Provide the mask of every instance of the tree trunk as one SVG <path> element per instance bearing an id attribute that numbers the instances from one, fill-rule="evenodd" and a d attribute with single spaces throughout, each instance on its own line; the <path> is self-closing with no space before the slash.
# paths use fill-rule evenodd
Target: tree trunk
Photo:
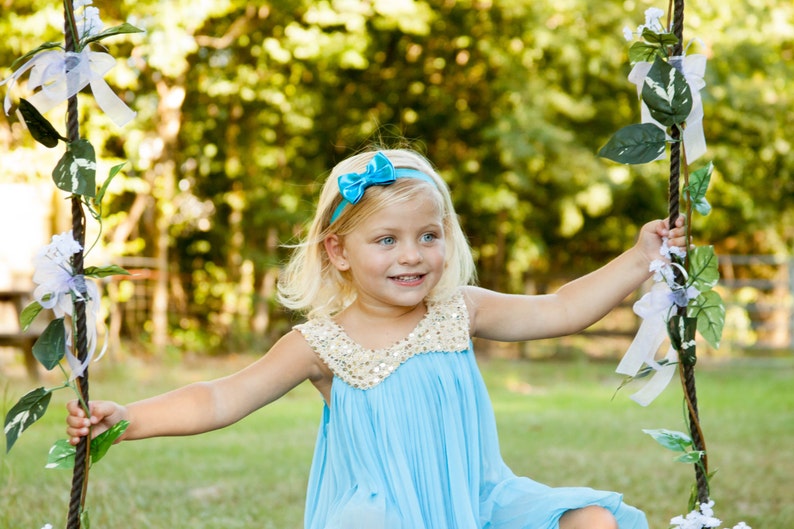
<path id="1" fill-rule="evenodd" d="M 170 228 L 174 214 L 173 207 L 176 184 L 176 165 L 175 156 L 178 136 L 181 125 L 181 110 L 185 97 L 184 80 L 176 80 L 171 87 L 163 80 L 159 80 L 156 86 L 159 97 L 158 112 L 160 119 L 157 125 L 157 136 L 162 142 L 161 155 L 154 165 L 154 185 L 152 190 L 155 198 L 157 219 L 156 224 L 155 260 L 157 273 L 152 302 L 152 321 L 153 325 L 152 344 L 158 350 L 168 344 L 168 318 L 170 261 L 169 249 L 171 241 Z"/>

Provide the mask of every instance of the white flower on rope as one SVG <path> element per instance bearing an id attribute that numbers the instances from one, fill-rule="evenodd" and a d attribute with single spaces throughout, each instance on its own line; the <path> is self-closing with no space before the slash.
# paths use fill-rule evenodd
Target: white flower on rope
<path id="1" fill-rule="evenodd" d="M 92 280 L 86 280 L 85 276 L 75 274 L 72 265 L 72 256 L 83 249 L 70 231 L 52 237 L 52 241 L 35 256 L 33 281 L 37 284 L 33 296 L 43 309 L 51 309 L 57 318 L 73 317 L 75 300 L 86 302 L 86 326 L 87 348 L 85 361 L 80 362 L 71 351 L 72 326 L 64 320 L 66 336 L 66 357 L 71 370 L 70 380 L 80 377 L 95 354 L 97 342 L 97 324 L 100 308 L 100 296 L 98 287 Z"/>
<path id="2" fill-rule="evenodd" d="M 94 36 L 100 33 L 104 24 L 101 20 L 99 14 L 99 9 L 93 6 L 93 0 L 75 0 L 73 5 L 74 9 L 76 26 L 77 26 L 79 40 L 87 36 Z"/>
<path id="3" fill-rule="evenodd" d="M 716 528 L 720 527 L 723 522 L 719 519 L 714 517 L 713 507 L 715 502 L 711 500 L 709 502 L 701 504 L 685 516 L 677 516 L 670 520 L 673 529 L 693 529 Z M 733 529 L 753 529 L 744 522 L 734 525 Z"/>

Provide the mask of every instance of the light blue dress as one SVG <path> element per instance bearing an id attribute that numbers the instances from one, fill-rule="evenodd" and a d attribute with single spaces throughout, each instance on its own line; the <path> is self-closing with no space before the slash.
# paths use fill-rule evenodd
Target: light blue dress
<path id="1" fill-rule="evenodd" d="M 590 505 L 601 505 L 615 514 L 621 529 L 648 529 L 644 513 L 623 503 L 621 494 L 580 487 L 549 487 L 525 477 L 514 476 L 501 457 L 492 407 L 470 343 L 468 313 L 461 293 L 446 301 L 429 305 L 427 314 L 406 339 L 384 350 L 366 350 L 349 338 L 341 327 L 329 319 L 314 319 L 296 327 L 334 373 L 330 405 L 324 406 L 309 480 L 305 516 L 306 529 L 556 529 L 564 511 Z"/>

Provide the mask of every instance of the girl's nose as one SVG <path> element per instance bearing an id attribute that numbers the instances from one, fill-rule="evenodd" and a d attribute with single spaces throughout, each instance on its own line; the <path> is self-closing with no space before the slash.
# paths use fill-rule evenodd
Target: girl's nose
<path id="1" fill-rule="evenodd" d="M 413 245 L 406 245 L 400 255 L 400 259 L 399 260 L 400 264 L 417 264 L 422 262 L 423 258 L 422 254 L 420 250 L 417 246 Z"/>

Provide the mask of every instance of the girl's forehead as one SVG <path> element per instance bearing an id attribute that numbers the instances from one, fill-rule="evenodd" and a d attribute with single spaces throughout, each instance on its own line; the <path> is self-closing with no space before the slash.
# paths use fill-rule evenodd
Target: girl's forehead
<path id="1" fill-rule="evenodd" d="M 364 225 L 376 226 L 381 224 L 392 225 L 396 227 L 405 226 L 405 227 L 422 225 L 443 224 L 443 211 L 435 197 L 430 193 L 416 195 L 407 199 L 389 203 L 385 203 L 371 214 L 369 218 L 364 221 Z"/>

